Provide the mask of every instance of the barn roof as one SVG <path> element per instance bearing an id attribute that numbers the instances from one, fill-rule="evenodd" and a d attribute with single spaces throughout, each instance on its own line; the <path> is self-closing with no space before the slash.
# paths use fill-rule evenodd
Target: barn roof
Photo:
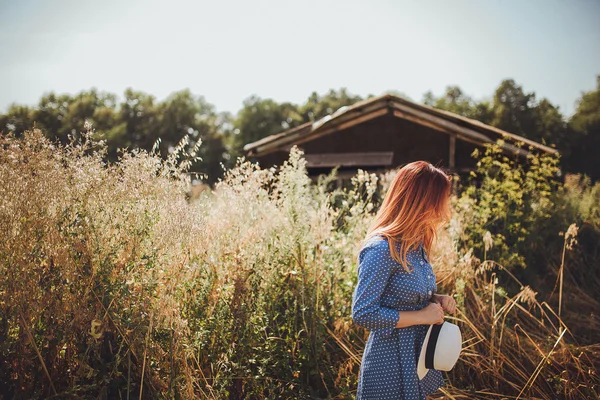
<path id="1" fill-rule="evenodd" d="M 473 119 L 468 118 L 446 111 L 415 103 L 391 94 L 387 94 L 382 96 L 365 100 L 342 108 L 331 114 L 315 122 L 308 122 L 280 133 L 268 136 L 254 142 L 246 144 L 243 149 L 251 156 L 259 156 L 283 149 L 288 150 L 293 145 L 309 141 L 321 136 L 333 133 L 387 114 L 419 124 L 450 135 L 456 135 L 457 139 L 466 141 L 481 146 L 487 143 L 495 143 L 497 139 L 504 139 L 503 147 L 507 151 L 518 154 L 528 154 L 527 150 L 517 147 L 512 143 L 521 142 L 535 149 L 548 153 L 559 153 L 556 149 L 512 133 L 496 128 Z"/>

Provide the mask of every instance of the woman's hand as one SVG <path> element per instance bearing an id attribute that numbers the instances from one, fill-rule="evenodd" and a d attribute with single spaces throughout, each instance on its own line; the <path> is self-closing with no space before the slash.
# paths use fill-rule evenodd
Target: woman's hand
<path id="1" fill-rule="evenodd" d="M 453 314 L 456 312 L 456 302 L 453 297 L 452 297 L 448 295 L 441 295 L 435 294 L 433 297 L 432 301 L 440 305 L 444 311 Z"/>
<path id="2" fill-rule="evenodd" d="M 428 325 L 435 324 L 439 324 L 443 323 L 444 319 L 444 312 L 441 305 L 433 302 L 431 302 L 424 308 L 420 310 L 423 323 Z"/>

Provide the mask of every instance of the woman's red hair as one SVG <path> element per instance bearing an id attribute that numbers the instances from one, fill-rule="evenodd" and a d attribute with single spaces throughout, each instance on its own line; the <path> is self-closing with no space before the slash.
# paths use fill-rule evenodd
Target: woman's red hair
<path id="1" fill-rule="evenodd" d="M 422 241 L 426 252 L 429 252 L 436 237 L 438 227 L 449 220 L 450 214 L 448 203 L 452 188 L 451 177 L 440 169 L 425 161 L 416 161 L 408 164 L 399 169 L 389 187 L 381 205 L 367 233 L 363 243 L 369 240 L 372 236 L 379 235 L 385 236 L 388 240 L 391 256 L 402 265 L 405 270 L 410 272 L 407 261 L 407 253 L 412 249 L 416 249 Z"/>

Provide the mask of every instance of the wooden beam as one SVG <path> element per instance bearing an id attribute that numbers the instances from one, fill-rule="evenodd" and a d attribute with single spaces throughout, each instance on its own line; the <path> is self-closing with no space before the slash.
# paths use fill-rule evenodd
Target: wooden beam
<path id="1" fill-rule="evenodd" d="M 449 135 L 455 134 L 459 138 L 464 141 L 477 145 L 482 145 L 481 141 L 475 140 L 468 136 L 462 135 L 426 120 L 416 117 L 411 114 L 406 113 L 398 110 L 394 110 L 394 116 L 403 119 L 413 122 L 420 125 L 429 127 L 430 128 Z M 491 138 L 488 143 L 492 143 Z"/>
<path id="2" fill-rule="evenodd" d="M 336 181 L 338 181 L 341 188 L 342 181 L 350 179 L 353 177 L 355 177 L 358 172 L 358 168 L 354 170 L 348 170 L 338 171 L 336 177 L 337 177 Z M 393 169 L 394 168 L 389 167 L 385 168 L 372 168 L 366 169 L 366 172 L 378 174 L 382 174 Z M 325 175 L 325 173 L 317 173 L 308 171 L 309 176 L 316 182 L 319 175 Z"/>
<path id="3" fill-rule="evenodd" d="M 455 159 L 456 139 L 456 134 L 451 134 L 449 138 L 450 141 L 449 146 L 449 168 L 452 170 L 456 169 L 455 168 Z"/>
<path id="4" fill-rule="evenodd" d="M 315 168 L 324 167 L 347 166 L 367 167 L 368 166 L 391 166 L 393 159 L 393 152 L 350 152 L 346 153 L 331 153 L 305 154 L 304 157 L 307 162 L 306 166 Z"/>
<path id="5" fill-rule="evenodd" d="M 288 136 L 296 132 L 307 129 L 311 124 L 309 121 L 298 126 L 277 134 L 270 135 L 266 137 L 260 139 L 254 142 L 244 145 L 243 150 L 248 152 L 253 153 L 257 147 L 267 144 L 275 140 L 279 140 L 284 137 Z"/>

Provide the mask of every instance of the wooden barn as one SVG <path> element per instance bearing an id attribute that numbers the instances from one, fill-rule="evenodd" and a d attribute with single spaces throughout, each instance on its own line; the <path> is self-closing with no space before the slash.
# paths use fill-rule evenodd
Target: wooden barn
<path id="1" fill-rule="evenodd" d="M 344 107 L 314 123 L 309 122 L 299 126 L 245 145 L 244 149 L 248 158 L 255 161 L 263 168 L 282 165 L 288 158 L 291 147 L 296 145 L 303 150 L 309 174 L 314 181 L 319 175 L 330 172 L 333 167 L 338 166 L 338 178 L 344 179 L 355 175 L 358 169 L 379 173 L 416 160 L 426 160 L 451 172 L 461 174 L 474 169 L 476 161 L 470 155 L 476 147 L 483 148 L 486 143 L 494 143 L 498 139 L 504 139 L 503 151 L 518 158 L 532 151 L 556 153 L 556 149 L 462 116 L 419 104 L 390 94 L 365 100 L 348 107 Z M 522 142 L 527 146 L 521 147 L 514 146 L 518 142 Z"/>

